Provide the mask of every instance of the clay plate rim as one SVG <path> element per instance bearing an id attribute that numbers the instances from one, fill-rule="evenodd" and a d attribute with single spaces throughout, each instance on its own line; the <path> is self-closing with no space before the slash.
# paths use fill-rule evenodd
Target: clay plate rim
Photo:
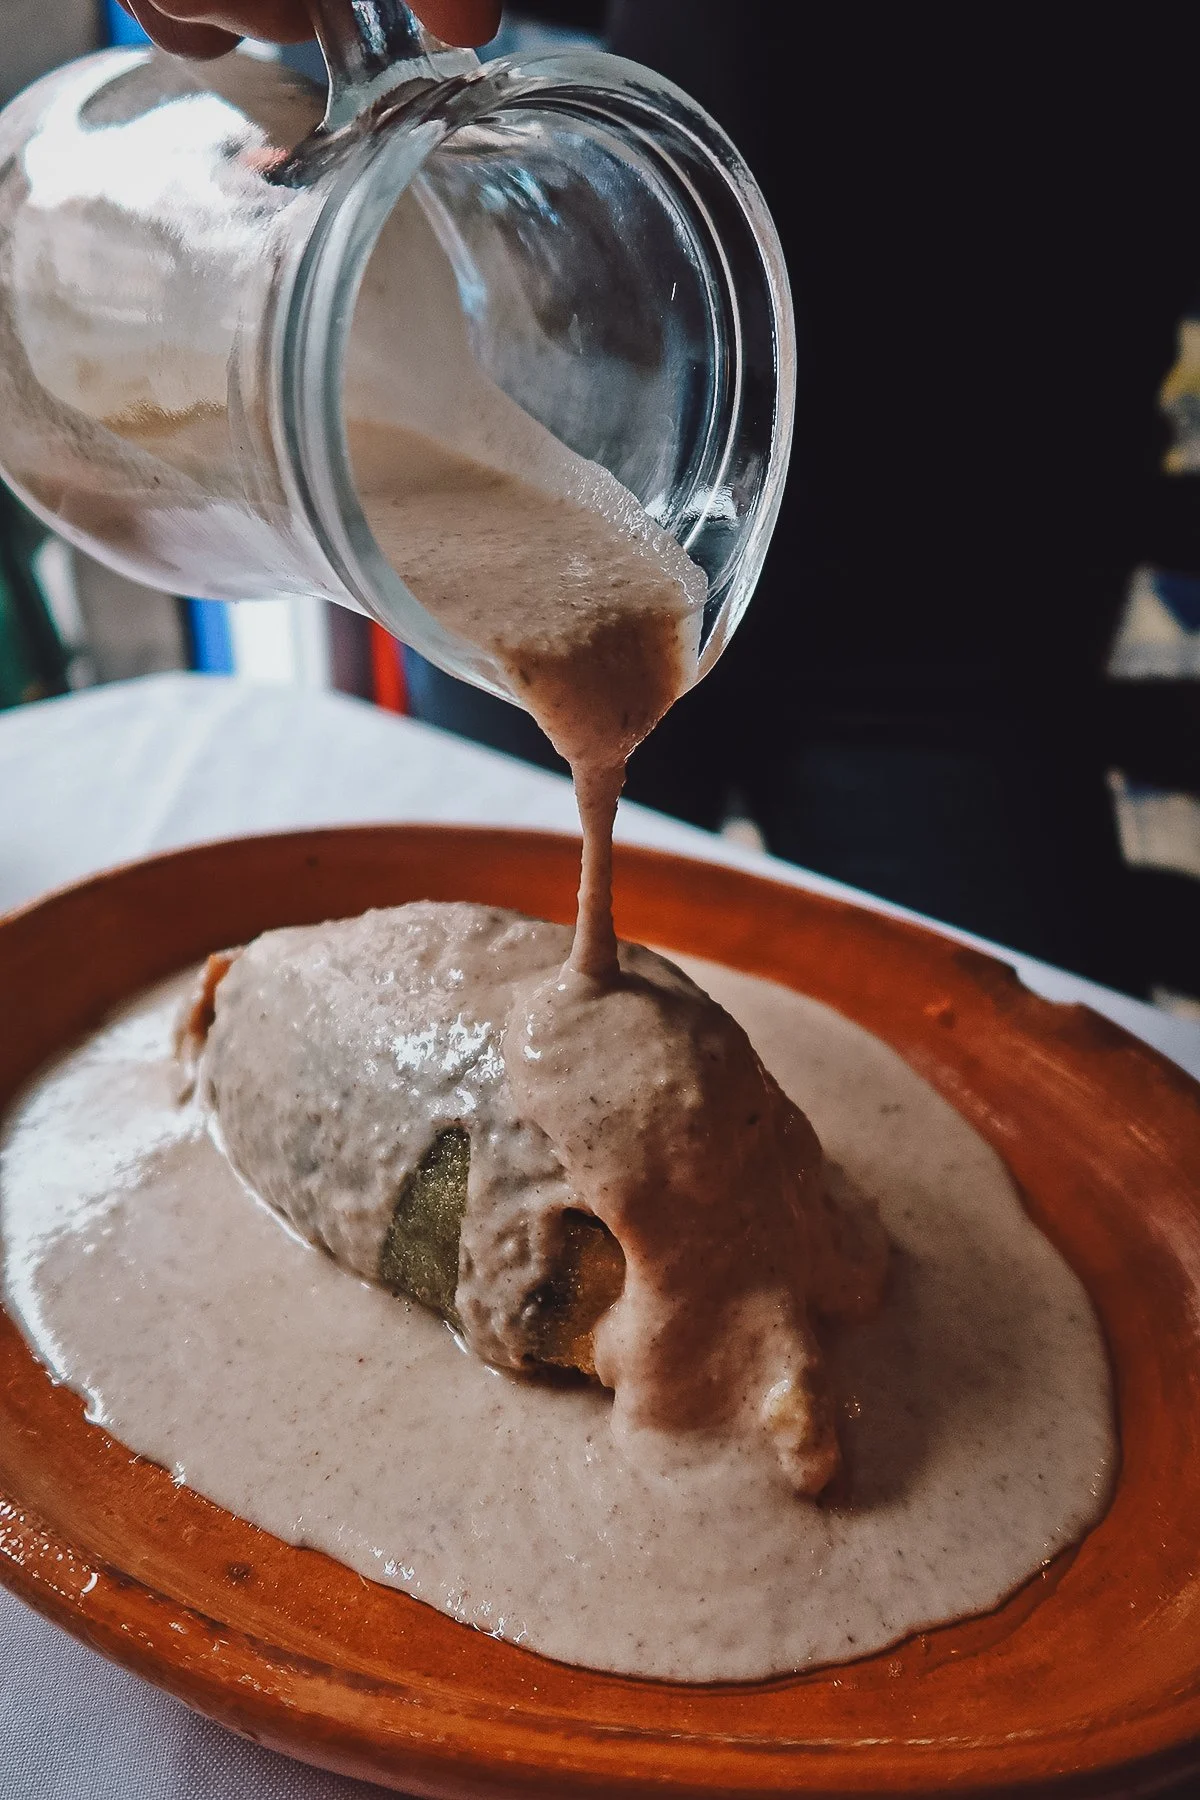
<path id="1" fill-rule="evenodd" d="M 1113 1359 L 1122 1429 L 1122 1468 L 1110 1512 L 1083 1544 L 990 1617 L 926 1633 L 883 1655 L 807 1677 L 718 1689 L 642 1683 L 570 1669 L 483 1637 L 314 1553 L 290 1549 L 185 1490 L 84 1421 L 79 1400 L 51 1383 L 5 1315 L 0 1315 L 0 1580 L 67 1629 L 235 1730 L 316 1764 L 432 1796 L 606 1794 L 1130 1793 L 1200 1765 L 1200 1544 L 1189 1525 L 1200 1507 L 1200 1088 L 1176 1067 L 1104 1019 L 1032 996 L 1005 965 L 908 923 L 725 867 L 623 846 L 617 852 L 618 924 L 624 935 L 728 964 L 809 992 L 879 1034 L 939 1089 L 1006 1158 L 1035 1217 L 1081 1273 L 1100 1313 Z M 201 846 L 132 864 L 48 896 L 0 922 L 0 993 L 10 1028 L 0 1035 L 0 1105 L 43 1060 L 144 984 L 270 925 L 307 922 L 415 897 L 487 900 L 562 921 L 571 918 L 579 855 L 575 839 L 532 833 L 402 826 L 291 833 Z"/>

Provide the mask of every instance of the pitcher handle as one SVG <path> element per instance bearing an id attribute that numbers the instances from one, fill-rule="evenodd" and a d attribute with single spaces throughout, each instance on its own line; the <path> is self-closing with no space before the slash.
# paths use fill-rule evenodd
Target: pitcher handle
<path id="1" fill-rule="evenodd" d="M 446 45 L 426 30 L 402 0 L 310 0 L 310 10 L 329 76 L 329 98 L 324 124 L 328 131 L 344 126 L 378 98 L 415 81 L 434 82 L 478 70 L 479 62 L 473 51 Z"/>

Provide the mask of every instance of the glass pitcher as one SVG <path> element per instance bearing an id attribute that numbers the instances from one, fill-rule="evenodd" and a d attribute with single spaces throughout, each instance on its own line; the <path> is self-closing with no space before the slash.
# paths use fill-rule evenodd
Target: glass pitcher
<path id="1" fill-rule="evenodd" d="M 403 583 L 403 547 L 384 556 L 366 515 L 348 428 L 355 420 L 420 429 L 451 448 L 535 477 L 549 442 L 609 470 L 708 576 L 699 669 L 711 666 L 751 596 L 777 510 L 789 447 L 794 386 L 794 330 L 782 253 L 761 193 L 735 149 L 707 115 L 674 86 L 631 62 L 588 51 L 487 62 L 433 40 L 397 0 L 321 0 L 314 10 L 330 77 L 328 94 L 281 65 L 238 53 L 202 66 L 146 50 L 109 50 L 63 67 L 18 96 L 0 118 L 0 472 L 35 513 L 76 544 L 142 583 L 218 600 L 314 592 L 366 613 L 449 672 L 511 699 L 508 677 L 493 657 L 447 632 Z"/>

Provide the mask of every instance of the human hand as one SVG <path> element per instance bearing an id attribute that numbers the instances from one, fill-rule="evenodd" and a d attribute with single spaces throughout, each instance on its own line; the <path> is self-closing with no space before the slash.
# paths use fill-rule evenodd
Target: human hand
<path id="1" fill-rule="evenodd" d="M 244 35 L 281 43 L 302 42 L 313 35 L 313 25 L 307 0 L 122 0 L 122 4 L 159 46 L 174 54 L 205 59 L 223 55 Z M 413 8 L 429 31 L 447 43 L 473 47 L 489 40 L 499 26 L 502 0 L 417 0 Z"/>

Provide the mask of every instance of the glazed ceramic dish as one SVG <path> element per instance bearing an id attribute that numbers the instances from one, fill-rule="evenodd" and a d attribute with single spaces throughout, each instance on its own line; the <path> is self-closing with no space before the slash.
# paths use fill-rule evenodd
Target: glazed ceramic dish
<path id="1" fill-rule="evenodd" d="M 0 1313 L 0 1580 L 70 1631 L 228 1726 L 302 1759 L 428 1796 L 531 1795 L 991 1794 L 1011 1790 L 1126 1795 L 1200 1766 L 1200 1088 L 1170 1064 L 1087 1010 L 1055 1006 L 1029 994 L 1005 966 L 910 925 L 740 873 L 625 849 L 617 854 L 618 925 L 625 936 L 721 962 L 814 995 L 887 1041 L 1004 1156 L 1035 1218 L 1085 1281 L 1104 1326 L 1116 1377 L 1122 1462 L 1113 1505 L 1097 1529 L 991 1616 L 921 1634 L 883 1655 L 800 1678 L 708 1689 L 635 1681 L 570 1668 L 485 1637 L 314 1552 L 292 1549 L 185 1489 L 84 1420 L 80 1399 L 50 1381 L 10 1321 Z M 417 898 L 476 899 L 563 921 L 572 917 L 579 850 L 570 840 L 526 834 L 394 827 L 239 840 L 152 859 L 66 890 L 0 922 L 0 1107 L 41 1064 L 147 983 L 270 926 L 311 922 Z"/>

